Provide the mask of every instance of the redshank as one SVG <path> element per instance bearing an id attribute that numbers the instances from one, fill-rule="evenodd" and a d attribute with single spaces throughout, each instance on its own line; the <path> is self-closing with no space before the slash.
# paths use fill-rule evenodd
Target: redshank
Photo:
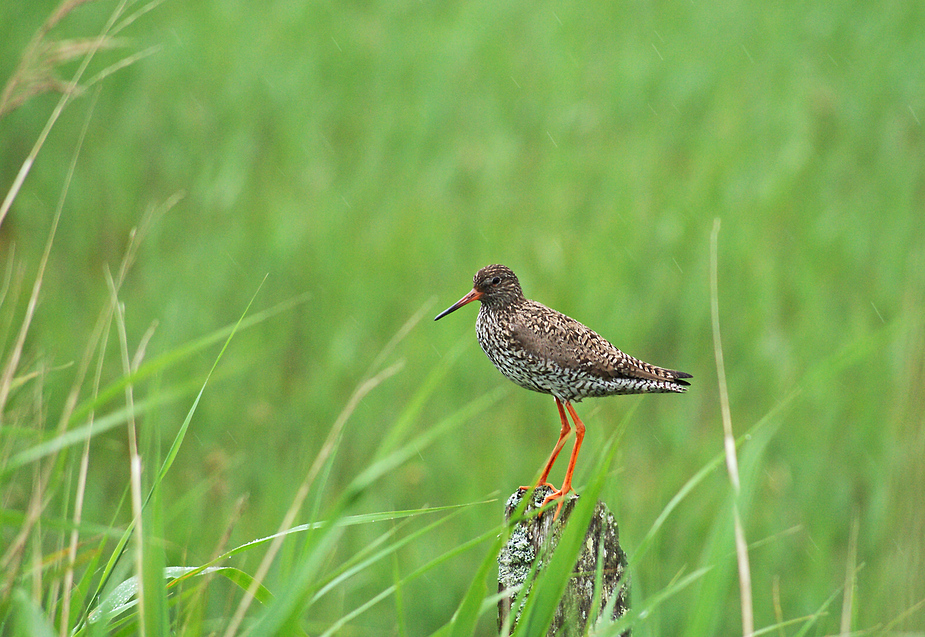
<path id="1" fill-rule="evenodd" d="M 480 300 L 481 306 L 476 323 L 476 333 L 481 348 L 503 375 L 524 388 L 554 396 L 561 421 L 560 435 L 535 487 L 546 485 L 554 489 L 543 501 L 543 505 L 559 499 L 556 516 L 561 508 L 564 497 L 572 488 L 572 475 L 586 429 L 571 404 L 584 398 L 626 394 L 653 393 L 681 393 L 687 391 L 689 374 L 657 367 L 625 354 L 598 334 L 572 318 L 525 297 L 515 273 L 503 264 L 485 266 L 475 274 L 473 290 L 437 316 L 437 320 L 473 301 Z M 546 480 L 571 430 L 566 409 L 574 422 L 576 437 L 562 487 L 558 490 Z"/>

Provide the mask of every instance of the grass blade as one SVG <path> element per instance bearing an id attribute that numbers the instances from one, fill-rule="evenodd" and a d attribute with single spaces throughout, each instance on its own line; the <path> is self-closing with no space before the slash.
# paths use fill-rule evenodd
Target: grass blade
<path id="1" fill-rule="evenodd" d="M 474 634 L 482 606 L 481 601 L 487 594 L 485 580 L 489 572 L 496 565 L 498 552 L 506 539 L 502 533 L 497 538 L 492 544 L 481 564 L 477 570 L 469 587 L 452 621 L 450 631 L 450 637 L 468 637 Z"/>
<path id="2" fill-rule="evenodd" d="M 176 435 L 169 451 L 142 506 L 144 508 L 165 476 L 178 452 L 201 397 L 212 375 L 238 328 L 242 323 L 260 288 L 256 291 L 238 321 L 228 335 L 222 348 L 213 363 L 179 431 Z M 90 603 L 97 599 L 106 586 L 134 531 L 136 523 L 134 519 L 126 529 L 115 550 L 107 563 L 100 581 Z M 90 604 L 84 613 L 89 614 Z"/>
<path id="3" fill-rule="evenodd" d="M 642 619 L 651 615 L 659 605 L 677 593 L 700 579 L 711 570 L 710 567 L 704 567 L 674 582 L 662 590 L 646 599 L 638 610 L 632 610 L 619 620 L 593 633 L 595 637 L 614 637 L 633 627 Z"/>

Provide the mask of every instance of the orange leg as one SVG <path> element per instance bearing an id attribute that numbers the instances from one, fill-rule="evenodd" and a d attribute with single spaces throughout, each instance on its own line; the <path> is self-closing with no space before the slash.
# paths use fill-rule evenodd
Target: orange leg
<path id="1" fill-rule="evenodd" d="M 571 431 L 569 423 L 564 410 L 562 402 L 557 398 L 555 398 L 562 425 L 559 438 L 549 458 L 537 483 L 532 489 L 535 489 L 542 485 L 547 485 L 554 488 L 547 480 L 549 474 L 560 452 L 564 445 L 565 440 Z M 522 486 L 521 489 L 529 490 L 532 488 Z"/>
<path id="2" fill-rule="evenodd" d="M 556 511 L 556 518 L 561 509 L 564 497 L 571 490 L 572 478 L 577 458 L 583 439 L 585 432 L 585 427 L 568 401 L 564 404 L 575 424 L 576 440 L 571 455 L 569 463 L 561 489 L 547 495 L 542 504 L 545 505 L 550 501 L 558 499 L 559 501 Z"/>

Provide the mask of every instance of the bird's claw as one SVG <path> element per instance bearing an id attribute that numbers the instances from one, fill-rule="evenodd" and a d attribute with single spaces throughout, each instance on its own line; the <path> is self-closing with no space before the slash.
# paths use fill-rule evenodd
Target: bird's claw
<path id="1" fill-rule="evenodd" d="M 540 507 L 542 509 L 550 502 L 554 500 L 559 500 L 554 515 L 553 522 L 557 519 L 564 502 L 566 493 L 564 493 L 560 490 L 555 490 L 545 497 Z M 544 515 L 541 511 L 540 516 Z"/>

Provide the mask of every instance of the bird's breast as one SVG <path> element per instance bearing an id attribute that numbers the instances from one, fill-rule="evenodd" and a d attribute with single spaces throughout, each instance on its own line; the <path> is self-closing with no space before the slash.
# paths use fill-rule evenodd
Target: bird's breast
<path id="1" fill-rule="evenodd" d="M 565 401 L 577 398 L 562 381 L 562 370 L 557 367 L 553 361 L 532 349 L 517 338 L 511 324 L 501 316 L 488 312 L 480 312 L 476 325 L 477 336 L 481 348 L 496 367 L 505 377 L 524 388 L 543 393 L 556 395 Z"/>

